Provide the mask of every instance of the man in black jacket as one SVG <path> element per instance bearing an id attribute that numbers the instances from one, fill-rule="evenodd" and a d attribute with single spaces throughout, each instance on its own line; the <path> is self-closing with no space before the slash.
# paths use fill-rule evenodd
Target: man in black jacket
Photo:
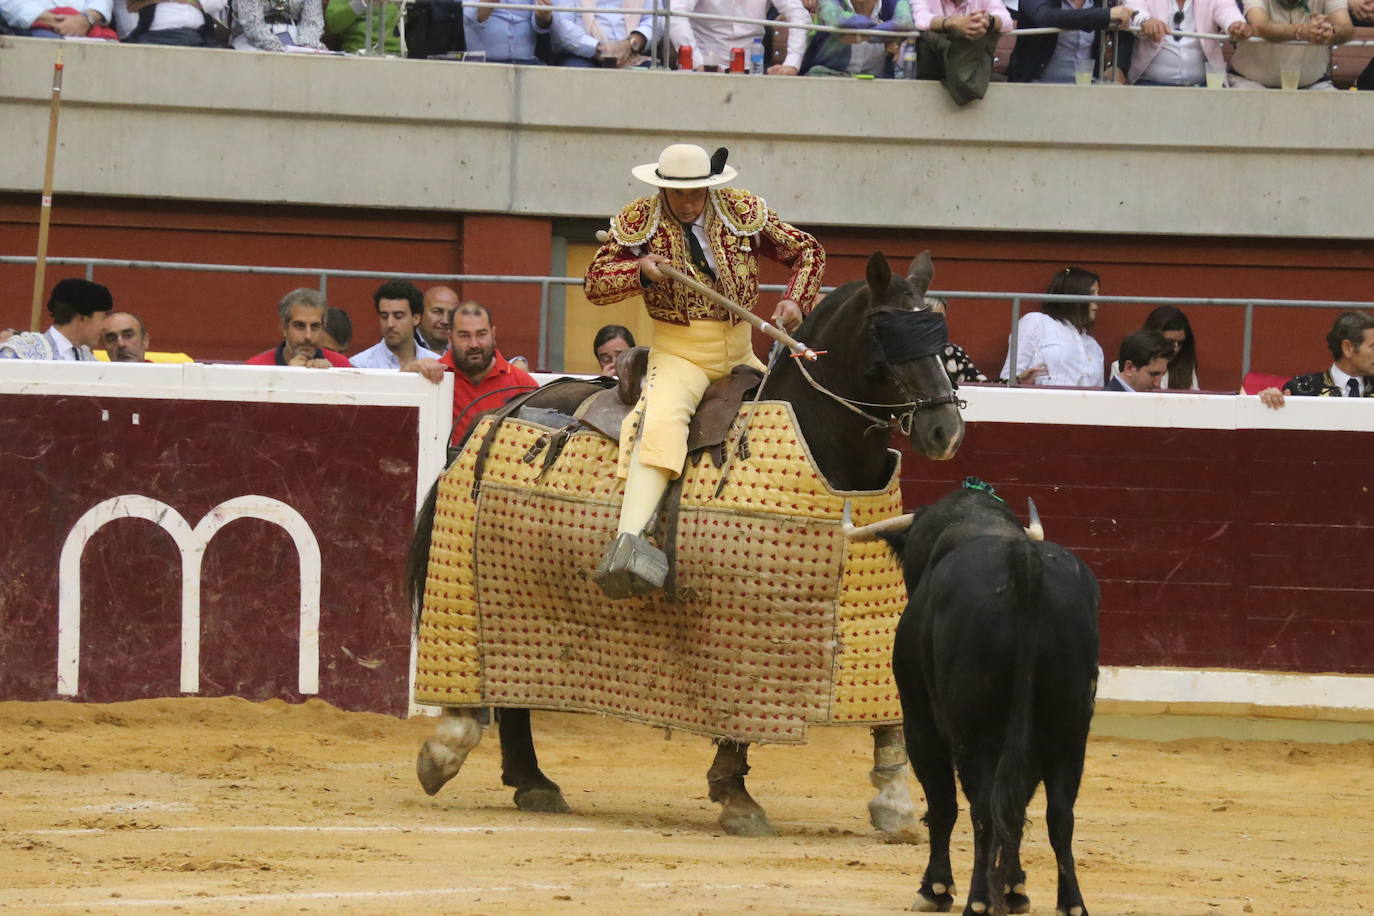
<path id="1" fill-rule="evenodd" d="M 1095 73 L 1104 31 L 1110 27 L 1127 28 L 1136 11 L 1125 5 L 1106 7 L 1107 0 L 1021 0 L 1018 23 L 1019 28 L 1058 28 L 1069 30 L 1058 34 L 1028 35 L 1018 37 L 1008 67 L 1008 80 L 1012 82 L 1041 82 L 1072 83 L 1075 79 L 1075 59 L 1093 60 Z M 1115 34 L 1116 52 L 1116 71 L 1124 82 L 1124 75 L 1129 69 L 1132 38 L 1128 32 Z"/>
<path id="2" fill-rule="evenodd" d="M 1339 315 L 1326 337 L 1334 362 L 1325 372 L 1317 372 L 1296 376 L 1285 383 L 1283 390 L 1271 387 L 1262 391 L 1258 395 L 1266 405 L 1275 409 L 1283 407 L 1285 396 L 1349 397 L 1374 398 L 1374 317 L 1359 311 L 1350 311 Z"/>

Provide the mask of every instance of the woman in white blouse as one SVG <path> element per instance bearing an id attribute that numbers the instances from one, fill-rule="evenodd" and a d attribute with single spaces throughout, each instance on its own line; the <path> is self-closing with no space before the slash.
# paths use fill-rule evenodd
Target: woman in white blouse
<path id="1" fill-rule="evenodd" d="M 1087 299 L 1101 293 L 1098 274 L 1076 267 L 1067 267 L 1055 274 L 1046 292 L 1052 295 L 1080 295 L 1086 298 L 1080 302 L 1052 301 L 1042 302 L 1041 311 L 1027 314 L 1020 319 L 1017 331 L 1016 371 L 1019 383 L 1058 386 L 1102 388 L 1104 383 L 1104 357 L 1102 349 L 1090 333 L 1098 308 L 1097 303 Z M 1008 378 L 1011 371 L 1009 352 L 1002 369 L 1001 378 Z"/>

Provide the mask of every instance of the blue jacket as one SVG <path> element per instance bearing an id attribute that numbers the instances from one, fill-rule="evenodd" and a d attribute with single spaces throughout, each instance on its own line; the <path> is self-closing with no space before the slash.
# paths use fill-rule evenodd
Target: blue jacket
<path id="1" fill-rule="evenodd" d="M 1102 33 L 1110 24 L 1110 11 L 1103 5 L 1075 9 L 1063 0 L 1020 0 L 1018 28 L 1040 28 L 1049 27 L 1084 30 L 1096 30 L 1092 54 L 1095 61 L 1098 57 Z M 1010 82 L 1032 82 L 1039 78 L 1053 56 L 1058 40 L 1058 34 L 1018 36 L 1006 71 Z M 1129 72 L 1133 39 L 1129 32 L 1121 32 L 1118 36 L 1117 63 L 1123 72 Z"/>

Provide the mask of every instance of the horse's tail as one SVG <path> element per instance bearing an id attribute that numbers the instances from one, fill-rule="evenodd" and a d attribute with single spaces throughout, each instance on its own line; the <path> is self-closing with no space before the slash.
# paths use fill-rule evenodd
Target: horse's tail
<path id="1" fill-rule="evenodd" d="M 423 503 L 415 523 L 415 529 L 406 559 L 405 576 L 407 596 L 413 617 L 414 627 L 418 630 L 423 601 L 432 534 L 432 526 L 436 509 L 438 485 L 437 479 Z"/>
<path id="2" fill-rule="evenodd" d="M 1039 629 L 1043 614 L 1042 590 L 1043 564 L 1037 545 L 1023 538 L 1010 541 L 1008 558 L 1012 582 L 1012 629 L 1014 636 L 1014 653 L 1009 714 L 989 797 L 994 853 L 988 857 L 987 874 L 992 902 L 1002 901 L 1001 889 L 1014 883 L 1010 868 L 1024 822 L 1032 784 L 1030 760 L 1031 735 Z M 999 906 L 993 912 L 1002 912 Z"/>

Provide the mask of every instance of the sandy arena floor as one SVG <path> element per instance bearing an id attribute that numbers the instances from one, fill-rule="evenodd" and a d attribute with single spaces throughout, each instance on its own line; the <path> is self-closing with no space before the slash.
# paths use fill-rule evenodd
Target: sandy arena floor
<path id="1" fill-rule="evenodd" d="M 433 722 L 342 712 L 315 700 L 302 706 L 234 700 L 178 699 L 97 706 L 57 703 L 0 705 L 0 909 L 14 912 L 119 911 L 453 913 L 897 913 L 912 903 L 926 848 L 883 844 L 866 821 L 868 742 L 864 729 L 816 729 L 808 747 L 756 749 L 751 787 L 783 835 L 775 840 L 740 840 L 720 835 L 704 789 L 710 749 L 705 739 L 584 716 L 536 715 L 535 725 L 545 771 L 561 784 L 576 813 L 566 817 L 518 813 L 499 782 L 498 749 L 490 733 L 458 778 L 433 800 L 421 793 L 412 760 Z M 1293 914 L 1363 910 L 1374 897 L 1373 844 L 1363 829 L 1374 806 L 1374 744 L 1368 741 L 1332 745 L 1195 739 L 1165 743 L 1103 737 L 1090 745 L 1076 844 L 1084 893 L 1093 914 Z M 1053 914 L 1054 870 L 1037 797 L 1025 856 L 1034 914 Z M 960 819 L 955 870 L 962 891 L 969 866 L 967 820 Z"/>

